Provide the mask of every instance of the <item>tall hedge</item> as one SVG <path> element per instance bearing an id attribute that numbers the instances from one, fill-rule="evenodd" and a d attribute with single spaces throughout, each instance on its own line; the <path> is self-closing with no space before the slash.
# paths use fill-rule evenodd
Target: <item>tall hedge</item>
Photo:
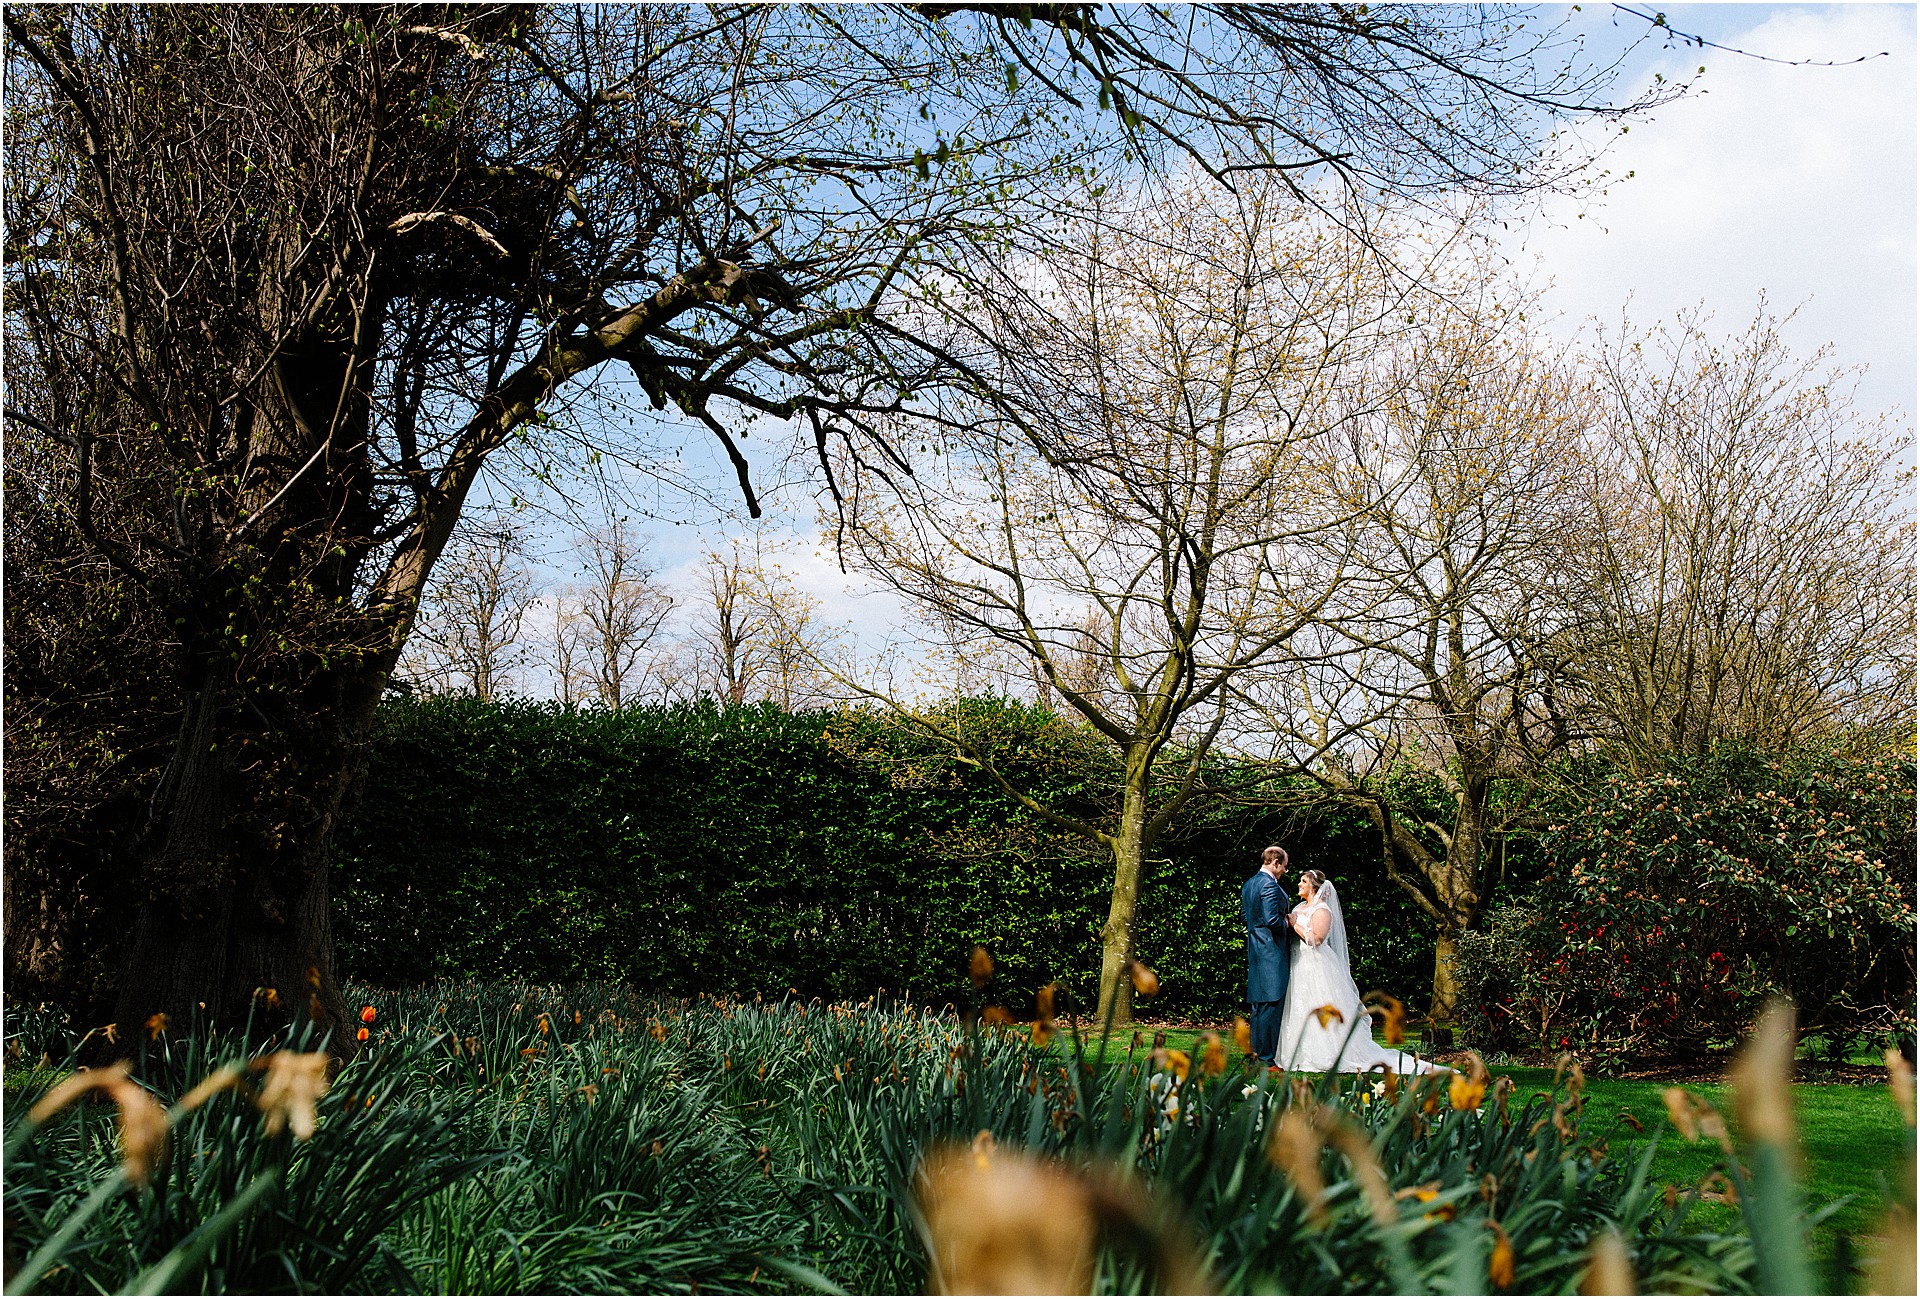
<path id="1" fill-rule="evenodd" d="M 702 705 L 604 710 L 442 697 L 391 703 L 382 712 L 365 788 L 337 838 L 335 929 L 347 975 L 388 986 L 459 974 L 562 982 L 613 977 L 658 991 L 800 992 L 838 998 L 903 987 L 932 1004 L 962 995 L 966 953 L 977 940 L 998 958 L 1002 1000 L 1024 1012 L 1036 987 L 1055 979 L 1090 1005 L 1112 866 L 1092 845 L 1060 835 L 1019 810 L 983 779 L 868 716 Z M 1377 837 L 1351 814 L 1212 813 L 1163 841 L 1142 885 L 1136 950 L 1162 974 L 1164 1012 L 1214 1016 L 1232 1013 L 1244 997 L 1244 950 L 1237 891 L 1267 841 L 1285 843 L 1297 867 L 1323 868 L 1342 888 L 1358 982 L 1422 1005 L 1431 975 L 1432 931 L 1413 903 L 1384 877 Z M 1108 774 L 1085 732 L 1043 711 L 999 704 L 1023 780 L 1048 796 L 1087 810 Z"/>

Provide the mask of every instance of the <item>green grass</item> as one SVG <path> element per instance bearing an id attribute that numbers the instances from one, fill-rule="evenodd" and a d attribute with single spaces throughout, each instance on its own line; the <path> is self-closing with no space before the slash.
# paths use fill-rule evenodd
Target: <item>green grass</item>
<path id="1" fill-rule="evenodd" d="M 1818 1208 L 1840 1200 L 1849 1201 L 1814 1231 L 1814 1253 L 1822 1262 L 1831 1259 L 1837 1235 L 1843 1232 L 1859 1239 L 1877 1232 L 1889 1204 L 1889 1184 L 1914 1151 L 1896 1106 L 1885 1084 L 1799 1084 L 1793 1088 L 1802 1152 L 1801 1187 L 1810 1207 Z M 1701 1184 L 1722 1156 L 1717 1144 L 1704 1137 L 1690 1145 L 1670 1129 L 1662 1094 L 1673 1082 L 1588 1077 L 1586 1102 L 1590 1119 L 1630 1112 L 1649 1135 L 1662 1138 L 1651 1176 L 1657 1181 L 1684 1190 Z M 1701 1201 L 1687 1219 L 1689 1226 L 1716 1231 L 1733 1229 L 1739 1219 L 1738 1207 Z M 1513 1077 L 1521 1099 L 1535 1091 L 1552 1090 L 1554 1070 L 1491 1065 L 1490 1073 Z M 1713 1104 L 1739 1134 L 1732 1089 L 1724 1084 L 1680 1084 Z M 1166 1047 L 1195 1052 L 1206 1029 L 1158 1029 L 1142 1026 L 1143 1046 L 1163 1032 Z M 1114 1033 L 1111 1047 L 1123 1053 L 1132 1040 L 1132 1029 Z M 1616 1154 L 1638 1149 L 1637 1142 L 1615 1141 Z M 1418 1050 L 1421 1033 L 1410 1030 L 1408 1047 Z M 1878 1063 L 1860 1055 L 1854 1063 Z M 1240 1055 L 1228 1040 L 1230 1056 Z M 1634 1136 L 1623 1128 L 1620 1139 Z"/>
<path id="2" fill-rule="evenodd" d="M 1802 1084 L 1793 1088 L 1803 1161 L 1801 1188 L 1814 1207 L 1850 1197 L 1851 1201 L 1816 1231 L 1815 1254 L 1830 1257 L 1834 1235 L 1842 1231 L 1860 1237 L 1876 1231 L 1888 1204 L 1888 1183 L 1912 1149 L 1896 1106 L 1886 1087 L 1843 1084 Z M 1661 1093 L 1673 1083 L 1656 1081 L 1589 1079 L 1585 1099 L 1591 1115 L 1628 1111 L 1652 1134 L 1668 1123 Z M 1690 1146 L 1671 1133 L 1664 1138 L 1652 1174 L 1657 1180 L 1686 1189 L 1705 1178 L 1721 1157 L 1717 1145 L 1704 1137 Z M 1703 1202 L 1696 1207 L 1689 1223 L 1715 1230 L 1728 1229 L 1739 1215 L 1737 1207 Z M 1732 1089 L 1724 1085 L 1685 1084 L 1686 1089 L 1716 1105 L 1738 1134 Z M 1495 1068 L 1491 1072 L 1511 1076 L 1522 1091 L 1551 1088 L 1552 1070 Z"/>
<path id="3" fill-rule="evenodd" d="M 36 1095 L 57 1080 L 64 1072 L 55 1066 L 34 1064 L 10 1064 L 5 1067 L 3 1081 L 5 1104 L 12 1105 L 17 1095 L 30 1097 Z"/>

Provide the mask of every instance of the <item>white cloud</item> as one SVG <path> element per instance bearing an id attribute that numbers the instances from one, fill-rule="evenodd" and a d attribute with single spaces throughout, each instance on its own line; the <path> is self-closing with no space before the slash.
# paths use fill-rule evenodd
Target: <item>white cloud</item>
<path id="1" fill-rule="evenodd" d="M 1697 93 L 1664 109 L 1617 141 L 1605 162 L 1615 176 L 1634 173 L 1595 203 L 1555 202 L 1508 246 L 1540 256 L 1540 270 L 1556 284 L 1548 301 L 1576 323 L 1591 315 L 1614 321 L 1631 295 L 1634 320 L 1646 324 L 1703 301 L 1727 331 L 1744 325 L 1764 289 L 1774 310 L 1801 309 L 1787 335 L 1803 353 L 1830 342 L 1836 364 L 1871 366 L 1859 392 L 1865 408 L 1915 411 L 1915 13 L 1910 6 L 1858 5 L 1762 10 L 1760 21 L 1744 30 L 1716 30 L 1711 38 L 1722 44 L 1793 59 L 1845 59 L 1886 50 L 1889 56 L 1841 67 L 1782 66 L 1709 49 L 1673 49 L 1649 61 L 1647 71 L 1685 79 L 1705 64 Z M 1669 11 L 1676 28 L 1714 15 Z"/>
<path id="2" fill-rule="evenodd" d="M 1634 76 L 1687 80 L 1705 63 L 1696 94 L 1666 107 L 1613 143 L 1604 164 L 1617 180 L 1603 198 L 1549 201 L 1540 217 L 1512 233 L 1506 247 L 1555 283 L 1548 300 L 1570 330 L 1592 316 L 1614 322 L 1631 297 L 1635 322 L 1646 325 L 1703 302 L 1727 332 L 1744 326 L 1764 289 L 1775 311 L 1801 308 L 1787 335 L 1803 353 L 1831 343 L 1836 364 L 1872 367 L 1859 392 L 1863 409 L 1916 412 L 1915 10 L 1907 5 L 1744 6 L 1677 6 L 1667 9 L 1675 29 L 1700 32 L 1720 44 L 1791 59 L 1845 59 L 1885 50 L 1889 56 L 1842 68 L 1781 66 L 1710 49 L 1678 48 L 1634 56 Z M 794 583 L 820 600 L 823 619 L 851 630 L 867 653 L 912 631 L 914 619 L 899 597 L 861 574 L 843 574 L 813 525 L 819 487 L 803 464 L 786 464 L 777 428 L 766 428 L 745 444 L 770 515 L 763 523 Z M 754 529 L 734 503 L 731 469 L 702 430 L 688 428 L 678 466 L 708 490 L 711 505 L 663 498 L 659 510 L 682 521 L 635 516 L 659 578 L 684 597 L 691 593 L 706 552 Z M 1630 25 L 1588 8 L 1596 52 Z M 529 619 L 546 631 L 552 614 L 543 608 Z M 560 581 L 565 561 L 546 575 Z"/>

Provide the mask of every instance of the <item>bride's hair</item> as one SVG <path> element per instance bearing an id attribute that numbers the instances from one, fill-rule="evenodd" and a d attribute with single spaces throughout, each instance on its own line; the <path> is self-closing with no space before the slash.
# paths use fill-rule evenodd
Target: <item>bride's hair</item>
<path id="1" fill-rule="evenodd" d="M 1303 873 L 1302 880 L 1310 884 L 1313 891 L 1317 893 L 1321 886 L 1326 882 L 1327 878 L 1323 872 L 1317 869 L 1309 869 Z"/>

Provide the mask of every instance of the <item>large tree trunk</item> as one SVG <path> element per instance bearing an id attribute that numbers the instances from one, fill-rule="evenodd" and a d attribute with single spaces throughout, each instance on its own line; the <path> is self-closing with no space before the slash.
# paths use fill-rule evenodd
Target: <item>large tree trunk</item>
<path id="1" fill-rule="evenodd" d="M 1378 795 L 1353 783 L 1336 780 L 1335 787 L 1347 802 L 1368 816 L 1381 836 L 1383 856 L 1389 877 L 1415 900 L 1436 926 L 1428 1018 L 1435 1027 L 1450 1027 L 1454 1021 L 1458 987 L 1454 965 L 1458 936 L 1476 923 L 1482 912 L 1489 783 L 1484 777 L 1465 780 L 1457 796 L 1455 822 L 1444 853 L 1435 853 L 1422 843 L 1411 826 Z"/>
<path id="2" fill-rule="evenodd" d="M 385 676 L 380 665 L 318 672 L 305 697 L 310 724 L 295 735 L 237 723 L 248 714 L 215 685 L 190 697 L 173 760 L 157 799 L 156 837 L 144 861 L 146 888 L 119 986 L 114 1022 L 121 1042 L 163 1013 L 174 1030 L 200 1023 L 242 1024 L 259 999 L 279 1004 L 278 1017 L 267 1003 L 258 1007 L 263 1024 L 311 1017 L 332 1034 L 331 1050 L 344 1056 L 356 1051 L 353 1018 L 341 994 L 333 956 L 329 870 L 335 824 L 349 791 L 364 767 L 367 736 Z"/>
<path id="3" fill-rule="evenodd" d="M 1454 965 L 1458 935 L 1475 925 L 1480 915 L 1486 836 L 1486 803 L 1488 792 L 1486 780 L 1472 779 L 1466 781 L 1458 796 L 1455 823 L 1445 857 L 1431 860 L 1427 872 L 1433 885 L 1442 918 L 1435 942 L 1434 969 L 1427 1019 L 1436 1026 L 1449 1026 L 1455 1021 L 1458 985 Z"/>
<path id="4" fill-rule="evenodd" d="M 1434 966 L 1429 998 L 1428 1021 L 1435 1028 L 1450 1027 L 1455 1023 L 1458 991 L 1457 974 L 1455 968 L 1458 930 L 1442 929 L 1436 934 L 1434 948 Z"/>
<path id="5" fill-rule="evenodd" d="M 271 469 L 241 488 L 240 505 L 251 518 L 272 507 L 252 540 L 230 531 L 212 572 L 183 602 L 183 675 L 188 687 L 176 744 L 155 796 L 141 860 L 139 911 L 117 992 L 114 1022 L 121 1041 L 165 1016 L 170 1029 L 245 1023 L 256 998 L 325 1027 L 336 1055 L 358 1049 L 333 962 L 329 870 L 335 821 L 363 766 L 375 709 L 391 668 L 398 638 L 364 616 L 355 604 L 355 569 L 370 536 L 363 444 L 367 436 L 374 345 L 385 315 L 377 294 L 371 292 L 357 313 L 343 313 L 285 343 L 253 405 L 250 432 L 257 462 Z M 290 288 L 279 283 L 261 290 L 268 299 Z"/>

